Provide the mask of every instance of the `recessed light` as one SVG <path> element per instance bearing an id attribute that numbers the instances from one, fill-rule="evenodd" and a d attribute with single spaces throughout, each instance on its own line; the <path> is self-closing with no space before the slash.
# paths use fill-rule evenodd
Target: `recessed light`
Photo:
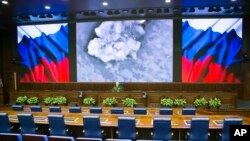
<path id="1" fill-rule="evenodd" d="M 7 0 L 3 0 L 1 1 L 2 3 L 3 4 L 7 5 L 8 3 L 8 1 Z"/>
<path id="2" fill-rule="evenodd" d="M 238 1 L 236 0 L 230 0 L 233 2 Z"/>
<path id="3" fill-rule="evenodd" d="M 170 3 L 172 1 L 170 0 L 165 0 L 165 3 Z"/>
<path id="4" fill-rule="evenodd" d="M 44 7 L 46 10 L 50 10 L 51 8 L 51 7 L 47 5 Z"/>
<path id="5" fill-rule="evenodd" d="M 105 1 L 103 2 L 102 3 L 103 6 L 108 6 L 108 2 Z"/>

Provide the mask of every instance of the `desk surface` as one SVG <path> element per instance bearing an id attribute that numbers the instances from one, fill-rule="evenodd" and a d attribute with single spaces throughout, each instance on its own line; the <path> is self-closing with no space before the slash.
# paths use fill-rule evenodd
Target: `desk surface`
<path id="1" fill-rule="evenodd" d="M 152 123 L 154 117 L 166 117 L 171 118 L 172 124 L 172 128 L 175 129 L 181 129 L 190 128 L 190 120 L 194 117 L 205 117 L 209 118 L 210 121 L 209 126 L 210 129 L 221 129 L 223 126 L 222 121 L 223 123 L 224 118 L 231 117 L 243 118 L 243 124 L 247 124 L 250 125 L 250 118 L 245 117 L 238 115 L 202 115 L 198 113 L 195 115 L 181 115 L 181 109 L 173 109 L 173 115 L 159 115 L 159 108 L 147 108 L 148 114 L 146 115 L 136 115 L 132 114 L 133 110 L 132 108 L 124 108 L 125 113 L 123 114 L 110 114 L 110 108 L 108 107 L 103 107 L 103 114 L 90 114 L 89 111 L 89 107 L 82 107 L 82 113 L 69 113 L 67 109 L 67 107 L 62 107 L 62 112 L 60 113 L 56 113 L 48 112 L 48 107 L 43 107 L 43 112 L 30 112 L 28 107 L 27 109 L 27 107 L 22 111 L 14 111 L 9 107 L 1 107 L 0 112 L 4 113 L 8 113 L 10 121 L 13 123 L 18 123 L 17 116 L 17 114 L 22 113 L 32 113 L 36 124 L 48 124 L 48 120 L 47 118 L 48 114 L 55 114 L 64 115 L 66 125 L 75 126 L 83 126 L 83 116 L 88 115 L 98 115 L 100 116 L 101 126 L 104 127 L 117 127 L 118 123 L 118 117 L 124 116 L 135 117 L 136 121 L 136 127 L 139 128 L 152 128 L 153 124 Z"/>

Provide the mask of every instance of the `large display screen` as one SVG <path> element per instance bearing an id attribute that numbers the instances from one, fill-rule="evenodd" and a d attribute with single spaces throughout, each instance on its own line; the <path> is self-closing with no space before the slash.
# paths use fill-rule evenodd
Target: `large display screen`
<path id="1" fill-rule="evenodd" d="M 69 81 L 69 76 L 68 43 L 68 24 L 46 24 L 42 25 L 35 25 L 19 26 L 17 27 L 18 43 L 18 52 L 20 59 L 19 66 L 19 82 L 65 82 Z"/>
<path id="2" fill-rule="evenodd" d="M 182 82 L 240 82 L 241 80 L 240 72 L 241 72 L 241 61 L 242 37 L 242 18 L 229 18 L 227 19 L 186 19 L 182 20 L 182 49 L 183 53 L 182 58 Z"/>
<path id="3" fill-rule="evenodd" d="M 122 21 L 87 22 L 76 24 L 77 56 L 77 82 L 113 82 L 117 81 L 122 82 L 172 82 L 173 78 L 173 20 L 124 20 Z"/>

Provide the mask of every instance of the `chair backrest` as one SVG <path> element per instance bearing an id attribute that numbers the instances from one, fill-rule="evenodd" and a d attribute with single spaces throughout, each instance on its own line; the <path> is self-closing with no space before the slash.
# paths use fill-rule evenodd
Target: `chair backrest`
<path id="1" fill-rule="evenodd" d="M 134 114 L 138 114 L 143 115 L 147 114 L 147 109 L 145 108 L 134 108 Z"/>
<path id="2" fill-rule="evenodd" d="M 49 136 L 48 139 L 49 137 L 49 141 L 75 141 L 74 138 L 75 137 L 63 136 Z"/>
<path id="3" fill-rule="evenodd" d="M 23 106 L 21 105 L 12 105 L 12 110 L 17 111 L 23 111 Z"/>
<path id="4" fill-rule="evenodd" d="M 42 107 L 39 105 L 35 106 L 30 106 L 31 113 L 32 112 L 42 112 Z"/>
<path id="5" fill-rule="evenodd" d="M 11 133 L 11 125 L 9 120 L 8 115 L 7 113 L 0 113 L 0 133 Z"/>
<path id="6" fill-rule="evenodd" d="M 22 134 L 23 141 L 48 141 L 48 139 L 47 135 L 33 134 Z"/>
<path id="7" fill-rule="evenodd" d="M 222 132 L 222 136 L 221 140 L 224 141 L 229 141 L 230 139 L 230 125 L 241 125 L 243 122 L 242 118 L 225 118 L 224 120 Z"/>
<path id="8" fill-rule="evenodd" d="M 50 128 L 50 135 L 60 136 L 64 136 L 67 135 L 65 122 L 64 121 L 64 116 L 62 115 L 48 115 L 48 119 Z"/>
<path id="9" fill-rule="evenodd" d="M 173 113 L 173 109 L 171 108 L 160 108 L 159 113 L 161 115 L 172 115 Z"/>
<path id="10" fill-rule="evenodd" d="M 50 112 L 61 112 L 61 107 L 59 106 L 50 106 L 49 109 Z"/>
<path id="11" fill-rule="evenodd" d="M 136 138 L 136 122 L 134 117 L 118 117 L 118 138 L 121 139 L 128 139 L 135 140 Z"/>
<path id="12" fill-rule="evenodd" d="M 209 118 L 192 118 L 191 123 L 190 131 L 189 131 L 190 133 L 189 140 L 208 140 L 208 136 L 209 122 Z"/>
<path id="13" fill-rule="evenodd" d="M 196 111 L 196 109 L 194 108 L 183 108 L 182 111 L 182 115 L 195 115 Z"/>
<path id="14" fill-rule="evenodd" d="M 111 110 L 111 114 L 124 114 L 124 109 L 119 107 L 112 107 Z"/>
<path id="15" fill-rule="evenodd" d="M 102 108 L 100 107 L 90 107 L 90 113 L 102 114 Z"/>
<path id="16" fill-rule="evenodd" d="M 73 106 L 75 107 L 72 106 L 70 107 L 69 108 L 69 112 L 72 113 L 81 113 L 82 111 L 81 112 L 81 107 L 79 107 Z"/>
<path id="17" fill-rule="evenodd" d="M 102 141 L 102 138 L 87 138 L 83 137 L 79 137 L 75 139 L 77 140 L 75 141 Z"/>
<path id="18" fill-rule="evenodd" d="M 102 133 L 101 129 L 100 120 L 99 116 L 85 116 L 83 117 L 84 127 L 85 133 L 85 137 L 90 138 L 102 138 Z"/>
<path id="19" fill-rule="evenodd" d="M 33 116 L 32 114 L 19 114 L 17 115 L 19 123 L 19 124 L 21 128 L 21 132 L 25 134 L 36 134 L 37 132 L 36 133 L 36 128 Z"/>
<path id="20" fill-rule="evenodd" d="M 1 141 L 22 141 L 22 135 L 21 134 L 11 133 L 0 133 L 0 137 Z"/>
<path id="21" fill-rule="evenodd" d="M 171 131 L 171 119 L 169 118 L 154 118 L 153 123 L 153 132 L 152 139 L 155 140 L 170 140 L 172 138 Z"/>

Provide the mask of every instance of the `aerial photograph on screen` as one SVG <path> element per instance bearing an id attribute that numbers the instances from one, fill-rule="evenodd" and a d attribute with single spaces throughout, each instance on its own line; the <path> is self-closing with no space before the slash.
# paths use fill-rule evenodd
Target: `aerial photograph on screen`
<path id="1" fill-rule="evenodd" d="M 68 24 L 44 24 L 42 25 L 31 25 L 19 26 L 17 27 L 18 53 L 19 57 L 18 61 L 19 67 L 19 82 L 69 82 L 69 70 L 68 47 Z"/>
<path id="2" fill-rule="evenodd" d="M 92 22 L 84 22 L 76 24 L 77 58 L 77 81 L 80 82 L 117 82 L 115 81 L 124 82 L 172 82 L 173 78 L 173 20 L 124 20 L 122 21 L 114 21 Z"/>
<path id="3" fill-rule="evenodd" d="M 242 46 L 242 18 L 225 18 L 223 19 L 183 19 L 182 22 L 182 82 L 202 82 L 206 83 L 215 82 L 225 82 L 234 83 L 241 82 L 241 78 L 240 74 L 242 58 L 241 52 Z"/>

